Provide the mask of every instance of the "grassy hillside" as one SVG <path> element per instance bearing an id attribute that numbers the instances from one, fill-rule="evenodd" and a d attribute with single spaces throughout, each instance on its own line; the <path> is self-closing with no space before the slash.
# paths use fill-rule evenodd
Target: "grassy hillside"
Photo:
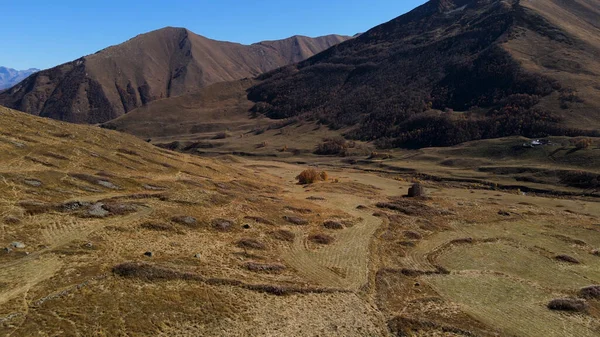
<path id="1" fill-rule="evenodd" d="M 486 1 L 431 1 L 408 13 L 296 65 L 285 67 L 258 77 L 262 82 L 250 89 L 248 97 L 257 103 L 255 109 L 272 118 L 285 118 L 296 116 L 318 120 L 335 128 L 354 127 L 346 136 L 362 140 L 377 140 L 380 147 L 405 147 L 448 146 L 471 140 L 517 135 L 536 137 L 551 135 L 597 135 L 600 122 L 597 113 L 600 106 L 596 98 L 600 85 L 597 57 L 598 45 L 595 37 L 600 32 L 594 20 L 599 14 L 596 0 L 585 1 L 587 8 L 580 2 Z"/>

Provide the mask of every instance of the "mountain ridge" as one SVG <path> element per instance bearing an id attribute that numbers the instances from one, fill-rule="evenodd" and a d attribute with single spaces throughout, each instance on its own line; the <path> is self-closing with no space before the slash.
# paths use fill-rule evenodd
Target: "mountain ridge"
<path id="1" fill-rule="evenodd" d="M 248 98 L 257 103 L 253 109 L 272 118 L 302 117 L 319 120 L 335 129 L 354 126 L 348 137 L 363 140 L 377 140 L 382 147 L 408 146 L 412 147 L 453 145 L 464 141 L 515 135 L 532 136 L 597 134 L 600 127 L 600 101 L 596 98 L 600 85 L 600 64 L 594 56 L 598 50 L 600 30 L 593 23 L 600 10 L 599 0 L 578 0 L 571 3 L 555 0 L 540 2 L 521 0 L 436 0 L 428 2 L 408 13 L 376 27 L 353 39 L 338 45 L 297 64 L 284 67 L 258 77 L 261 82 L 248 91 Z M 582 5 L 593 12 L 585 14 L 586 20 L 579 20 Z M 456 110 L 462 113 L 443 113 Z"/>
<path id="2" fill-rule="evenodd" d="M 280 41 L 260 43 L 249 45 L 213 40 L 196 34 L 184 28 L 168 27 L 139 35 L 121 44 L 108 47 L 95 53 L 41 72 L 0 94 L 0 104 L 36 115 L 77 123 L 101 123 L 115 118 L 135 108 L 157 99 L 181 95 L 214 83 L 255 76 L 266 71 L 297 61 L 349 38 L 344 36 L 332 35 L 316 38 L 297 37 Z"/>

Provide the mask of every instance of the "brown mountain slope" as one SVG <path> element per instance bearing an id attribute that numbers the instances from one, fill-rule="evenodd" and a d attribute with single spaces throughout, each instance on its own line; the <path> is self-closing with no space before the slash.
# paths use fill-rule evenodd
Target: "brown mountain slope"
<path id="1" fill-rule="evenodd" d="M 33 114 L 78 123 L 97 123 L 107 121 L 154 100 L 183 94 L 210 84 L 253 76 L 303 59 L 349 38 L 335 35 L 316 38 L 298 36 L 284 40 L 247 45 L 211 40 L 181 28 L 166 28 L 138 36 L 122 44 L 105 49 L 97 53 L 57 67 L 37 73 L 9 90 L 0 94 L 0 104 Z"/>
<path id="2" fill-rule="evenodd" d="M 600 123 L 600 88 L 599 35 L 600 0 L 561 1 L 499 0 L 434 0 L 406 14 L 298 64 L 282 68 L 259 77 L 262 82 L 249 90 L 249 98 L 257 103 L 256 109 L 273 118 L 285 118 L 299 115 L 319 120 L 336 128 L 355 127 L 347 136 L 363 140 L 377 140 L 380 146 L 407 146 L 412 147 L 450 145 L 470 140 L 516 135 L 538 137 L 549 135 L 597 134 Z"/>

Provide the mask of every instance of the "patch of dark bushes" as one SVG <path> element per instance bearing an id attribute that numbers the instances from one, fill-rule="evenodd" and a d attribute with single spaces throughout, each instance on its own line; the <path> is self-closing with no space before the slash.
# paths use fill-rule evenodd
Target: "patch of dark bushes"
<path id="1" fill-rule="evenodd" d="M 563 298 L 561 299 L 555 299 L 548 303 L 547 307 L 551 310 L 559 311 L 578 312 L 586 312 L 588 307 L 585 301 L 579 299 Z"/>
<path id="2" fill-rule="evenodd" d="M 309 236 L 309 240 L 313 242 L 318 244 L 327 245 L 332 243 L 336 240 L 333 237 L 325 234 L 315 234 Z"/>
<path id="3" fill-rule="evenodd" d="M 260 242 L 255 239 L 245 238 L 238 240 L 237 245 L 238 247 L 246 249 L 253 249 L 262 250 L 266 249 L 266 245 Z"/>
<path id="4" fill-rule="evenodd" d="M 342 137 L 337 137 L 333 138 L 328 138 L 324 139 L 322 143 L 317 145 L 316 150 L 315 148 L 314 154 L 321 155 L 325 155 L 346 156 L 348 153 L 348 149 L 349 147 L 347 141 Z"/>

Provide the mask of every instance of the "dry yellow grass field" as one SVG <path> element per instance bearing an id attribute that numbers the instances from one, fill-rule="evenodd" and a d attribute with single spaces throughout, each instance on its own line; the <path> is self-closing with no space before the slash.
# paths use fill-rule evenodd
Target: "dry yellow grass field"
<path id="1" fill-rule="evenodd" d="M 543 196 L 450 180 L 422 180 L 429 196 L 422 198 L 403 198 L 418 172 L 395 173 L 384 165 L 400 165 L 395 158 L 380 161 L 375 171 L 373 163 L 349 166 L 338 159 L 301 155 L 297 157 L 330 173 L 327 180 L 308 185 L 298 185 L 295 178 L 308 165 L 281 161 L 226 156 L 207 158 L 164 150 L 131 136 L 94 127 L 65 124 L 0 108 L 0 246 L 8 248 L 0 252 L 0 335 L 15 336 L 423 336 L 594 336 L 600 333 L 600 301 L 586 298 L 587 312 L 555 312 L 546 307 L 553 298 L 577 297 L 580 288 L 600 283 L 600 259 L 595 250 L 600 248 L 600 209 L 596 198 Z M 567 262 L 556 257 L 567 256 L 580 263 Z"/>

